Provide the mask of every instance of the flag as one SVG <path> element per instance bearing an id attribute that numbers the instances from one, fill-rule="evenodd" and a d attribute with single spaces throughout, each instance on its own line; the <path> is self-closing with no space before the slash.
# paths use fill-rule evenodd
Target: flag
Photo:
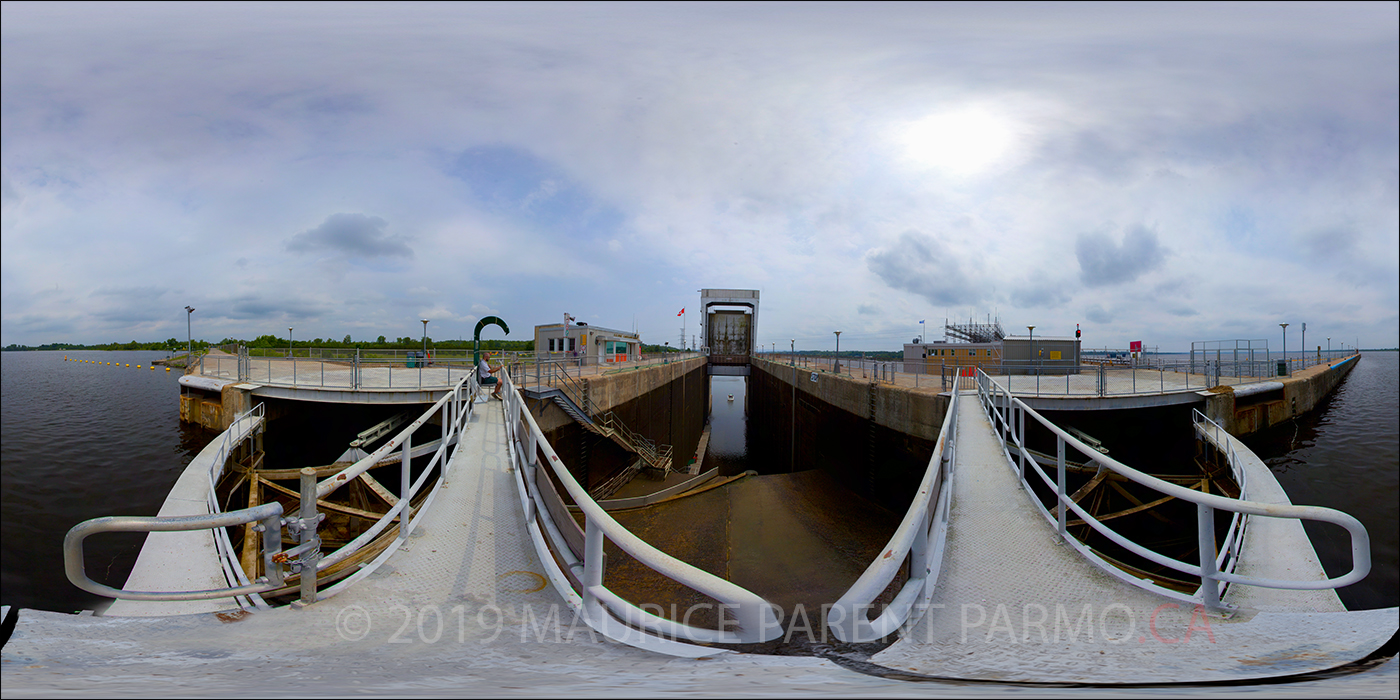
<path id="1" fill-rule="evenodd" d="M 683 307 L 678 314 L 678 316 L 682 316 L 685 312 L 685 310 Z"/>
<path id="2" fill-rule="evenodd" d="M 923 324 L 926 322 L 923 320 L 922 320 L 918 323 Z"/>

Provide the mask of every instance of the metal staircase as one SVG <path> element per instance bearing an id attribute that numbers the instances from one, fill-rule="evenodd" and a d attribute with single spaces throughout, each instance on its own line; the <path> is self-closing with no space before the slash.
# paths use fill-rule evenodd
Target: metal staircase
<path id="1" fill-rule="evenodd" d="M 627 451 L 637 454 L 647 466 L 659 470 L 664 474 L 672 472 L 673 447 L 655 442 L 630 429 L 612 411 L 605 411 L 595 415 L 591 408 L 587 384 L 568 376 L 566 372 L 554 372 L 550 378 L 550 389 L 542 386 L 533 391 L 541 398 L 549 398 L 574 420 L 591 432 L 610 439 Z"/>

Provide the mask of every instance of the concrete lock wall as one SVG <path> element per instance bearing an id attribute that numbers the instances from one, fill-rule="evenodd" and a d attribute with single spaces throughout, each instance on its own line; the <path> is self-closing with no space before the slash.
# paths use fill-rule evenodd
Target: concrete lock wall
<path id="1" fill-rule="evenodd" d="M 1294 373 L 1293 377 L 1278 377 L 1271 387 L 1239 386 L 1240 395 L 1236 396 L 1236 387 L 1216 387 L 1207 392 L 1205 413 L 1233 435 L 1242 437 L 1285 422 L 1296 416 L 1312 410 L 1325 399 L 1356 365 L 1362 359 L 1357 355 L 1342 360 L 1316 365 Z"/>
<path id="2" fill-rule="evenodd" d="M 900 513 L 906 509 L 924 474 L 950 400 L 936 389 L 903 388 L 756 359 L 750 379 L 750 432 L 760 431 L 769 438 L 753 442 L 758 452 L 748 459 L 762 471 L 777 472 L 822 469 L 846 487 Z"/>

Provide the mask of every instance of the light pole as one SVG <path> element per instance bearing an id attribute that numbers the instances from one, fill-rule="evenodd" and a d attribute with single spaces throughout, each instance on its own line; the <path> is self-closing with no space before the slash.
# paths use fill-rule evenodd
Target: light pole
<path id="1" fill-rule="evenodd" d="M 192 307 L 187 305 L 185 309 L 187 312 L 187 351 L 186 366 L 188 366 L 189 356 L 192 355 L 192 341 L 191 320 L 192 313 L 196 310 Z"/>
<path id="2" fill-rule="evenodd" d="M 795 339 L 790 339 L 790 364 L 795 367 Z"/>
<path id="3" fill-rule="evenodd" d="M 842 331 L 834 331 L 836 338 L 836 356 L 834 362 L 834 368 L 835 373 L 839 374 L 840 369 L 839 360 L 839 336 Z"/>
<path id="4" fill-rule="evenodd" d="M 289 358 L 293 357 L 293 351 L 292 334 L 293 328 L 289 326 Z"/>
<path id="5" fill-rule="evenodd" d="M 426 328 L 429 321 L 428 319 L 419 319 L 423 324 L 423 357 L 426 358 Z"/>
<path id="6" fill-rule="evenodd" d="M 1330 337 L 1327 338 L 1328 346 L 1328 356 L 1329 362 L 1331 358 L 1330 345 Z"/>
<path id="7" fill-rule="evenodd" d="M 1033 365 L 1035 358 L 1033 335 L 1034 325 L 1027 325 L 1030 336 L 1030 355 L 1029 359 Z"/>
<path id="8" fill-rule="evenodd" d="M 1291 376 L 1291 369 L 1288 369 L 1286 351 L 1286 327 L 1291 324 L 1286 323 L 1280 323 L 1281 329 L 1282 327 L 1283 348 L 1282 352 L 1286 370 L 1289 374 L 1286 376 Z"/>
<path id="9" fill-rule="evenodd" d="M 1301 345 L 1302 357 L 1305 367 L 1307 366 L 1306 355 L 1306 324 L 1305 322 L 1301 324 L 1302 337 L 1301 335 L 1302 342 Z"/>

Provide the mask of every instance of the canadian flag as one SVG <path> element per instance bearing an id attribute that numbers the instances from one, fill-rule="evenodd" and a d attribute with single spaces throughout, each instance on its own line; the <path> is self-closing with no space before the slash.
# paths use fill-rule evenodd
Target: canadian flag
<path id="1" fill-rule="evenodd" d="M 685 311 L 684 307 L 678 314 L 678 316 L 682 316 L 685 312 Z"/>

